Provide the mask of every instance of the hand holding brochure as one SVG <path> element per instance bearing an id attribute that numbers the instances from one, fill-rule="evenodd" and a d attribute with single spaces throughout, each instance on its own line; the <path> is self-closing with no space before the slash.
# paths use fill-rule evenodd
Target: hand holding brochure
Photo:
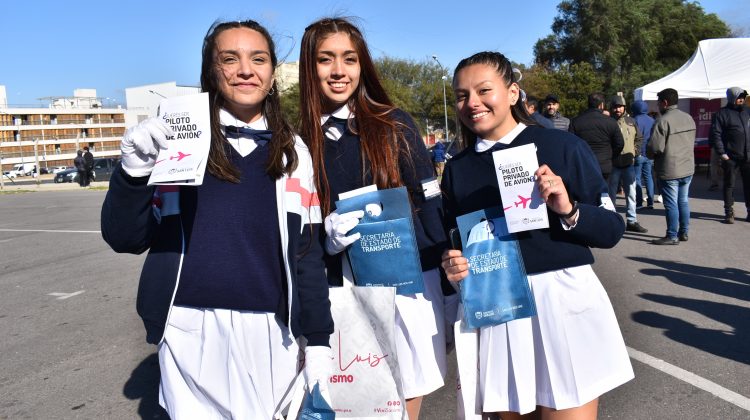
<path id="1" fill-rule="evenodd" d="M 164 99 L 161 103 L 159 117 L 173 129 L 175 136 L 168 139 L 168 148 L 160 151 L 147 185 L 202 185 L 203 178 L 210 148 L 211 136 L 208 93 L 201 93 Z"/>
<path id="2" fill-rule="evenodd" d="M 464 311 L 464 323 L 470 328 L 478 328 L 491 325 L 498 325 L 516 319 L 534 316 L 536 311 L 518 243 L 513 234 L 509 233 L 500 208 L 492 208 L 477 211 L 458 217 L 457 221 L 460 233 L 464 257 L 469 260 L 469 275 L 459 283 Z"/>
<path id="3" fill-rule="evenodd" d="M 508 229 L 510 233 L 536 229 L 548 228 L 549 224 L 546 205 L 542 199 L 535 181 L 534 173 L 539 167 L 534 143 L 521 146 L 514 147 L 493 152 L 493 158 Z"/>
<path id="4" fill-rule="evenodd" d="M 336 201 L 337 212 L 344 213 L 364 209 L 365 215 L 350 233 L 360 232 L 361 238 L 351 245 L 348 252 L 356 284 L 360 286 L 385 286 L 396 287 L 398 295 L 420 293 L 424 291 L 418 248 L 414 231 L 409 200 L 405 187 L 370 192 L 342 200 Z"/>

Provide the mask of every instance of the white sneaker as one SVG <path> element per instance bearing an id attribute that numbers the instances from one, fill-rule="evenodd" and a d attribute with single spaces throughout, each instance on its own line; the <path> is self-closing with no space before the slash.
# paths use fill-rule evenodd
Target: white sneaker
<path id="1" fill-rule="evenodd" d="M 663 203 L 662 196 L 658 194 L 654 195 L 654 202 Z"/>

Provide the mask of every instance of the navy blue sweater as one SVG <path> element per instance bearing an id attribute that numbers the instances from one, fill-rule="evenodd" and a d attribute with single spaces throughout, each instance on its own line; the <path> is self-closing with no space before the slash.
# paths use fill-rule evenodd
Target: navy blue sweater
<path id="1" fill-rule="evenodd" d="M 275 181 L 265 173 L 265 164 L 269 154 L 268 145 L 258 147 L 249 155 L 243 158 L 231 147 L 227 147 L 233 163 L 240 172 L 240 183 L 223 182 L 207 172 L 201 187 L 183 189 L 183 201 L 182 212 L 185 224 L 186 248 L 181 277 L 174 304 L 178 305 L 205 308 L 216 308 L 274 313 L 285 305 L 286 295 L 283 291 L 284 272 L 276 202 Z M 267 203 L 261 207 L 254 203 Z"/>
<path id="2" fill-rule="evenodd" d="M 417 126 L 408 114 L 400 110 L 394 110 L 394 120 L 403 125 L 405 144 L 411 154 L 402 153 L 399 157 L 399 168 L 403 183 L 410 195 L 413 211 L 413 220 L 422 268 L 425 271 L 439 266 L 441 253 L 447 246 L 447 239 L 442 224 L 442 204 L 440 198 L 425 199 L 422 184 L 424 180 L 435 176 L 435 171 L 428 152 L 420 136 Z M 325 167 L 330 189 L 330 199 L 331 209 L 335 211 L 335 203 L 340 193 L 373 184 L 369 164 L 363 164 L 360 143 L 361 139 L 347 128 L 341 138 L 337 140 L 326 139 L 325 148 Z M 340 256 L 326 258 L 326 264 L 329 274 L 329 283 L 333 285 L 341 285 L 340 270 Z"/>
<path id="3" fill-rule="evenodd" d="M 607 196 L 608 187 L 602 176 L 596 159 L 585 142 L 574 135 L 558 130 L 551 130 L 529 125 L 510 144 L 510 148 L 531 143 L 536 145 L 539 164 L 547 164 L 554 173 L 561 177 L 572 200 L 578 201 L 580 210 L 576 228 L 567 231 L 562 228 L 559 217 L 548 209 L 550 228 L 516 233 L 527 273 L 533 274 L 593 263 L 594 259 L 589 247 L 611 248 L 617 244 L 623 234 L 625 226 L 622 218 L 616 213 L 599 206 L 601 196 Z M 478 153 L 472 148 L 467 148 L 447 162 L 441 185 L 444 197 L 444 209 L 446 216 L 446 230 L 456 226 L 456 216 L 491 207 L 504 207 L 501 199 L 491 153 Z"/>

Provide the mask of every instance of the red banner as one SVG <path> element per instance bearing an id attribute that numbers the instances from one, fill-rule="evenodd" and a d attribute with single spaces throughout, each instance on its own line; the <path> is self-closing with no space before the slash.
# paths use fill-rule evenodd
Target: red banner
<path id="1" fill-rule="evenodd" d="M 710 159 L 710 149 L 708 143 L 708 139 L 710 131 L 713 114 L 721 108 L 721 99 L 708 100 L 706 99 L 690 99 L 690 113 L 694 120 L 696 125 L 696 134 L 694 154 L 696 163 L 708 163 Z"/>
<path id="2" fill-rule="evenodd" d="M 696 124 L 696 142 L 701 140 L 706 141 L 709 136 L 712 118 L 715 112 L 719 110 L 721 106 L 721 99 L 708 100 L 706 99 L 690 99 L 690 113 Z"/>

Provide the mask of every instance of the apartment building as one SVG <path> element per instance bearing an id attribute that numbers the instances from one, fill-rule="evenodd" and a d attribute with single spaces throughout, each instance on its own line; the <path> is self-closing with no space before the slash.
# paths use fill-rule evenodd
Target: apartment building
<path id="1" fill-rule="evenodd" d="M 96 97 L 96 91 L 92 89 L 77 89 L 72 97 L 57 97 L 41 98 L 49 103 L 36 108 L 8 106 L 5 98 L 0 98 L 0 160 L 3 172 L 9 170 L 17 163 L 39 162 L 39 167 L 72 166 L 77 151 L 88 145 L 95 157 L 119 156 L 119 145 L 126 128 L 125 110 L 119 108 L 103 108 L 102 98 Z"/>

